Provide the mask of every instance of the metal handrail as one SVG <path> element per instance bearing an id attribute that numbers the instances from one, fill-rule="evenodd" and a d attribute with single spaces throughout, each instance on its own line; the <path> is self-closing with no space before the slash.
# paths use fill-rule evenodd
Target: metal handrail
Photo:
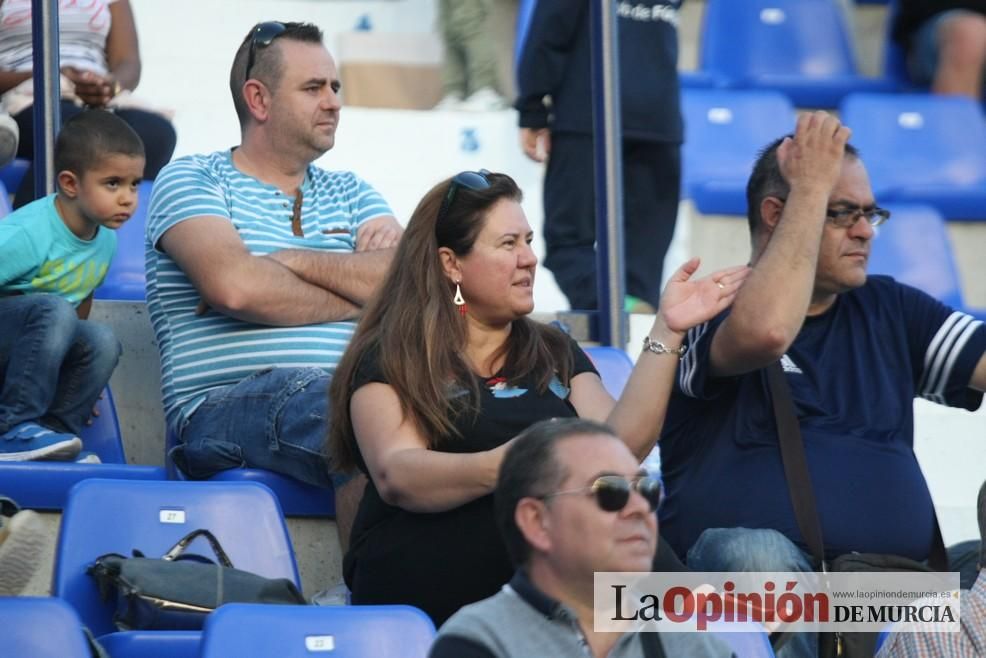
<path id="1" fill-rule="evenodd" d="M 628 321 L 623 304 L 625 290 L 623 220 L 622 137 L 619 86 L 618 43 L 618 23 L 616 13 L 616 3 L 611 0 L 594 0 L 591 5 L 593 136 L 595 167 L 597 295 L 598 305 L 597 340 L 602 344 L 623 348 L 628 340 Z"/>
<path id="2" fill-rule="evenodd" d="M 33 82 L 34 91 L 33 116 L 34 158 L 34 187 L 36 199 L 54 192 L 56 174 L 54 160 L 54 141 L 60 127 L 60 78 L 58 12 L 58 0 L 32 0 Z"/>

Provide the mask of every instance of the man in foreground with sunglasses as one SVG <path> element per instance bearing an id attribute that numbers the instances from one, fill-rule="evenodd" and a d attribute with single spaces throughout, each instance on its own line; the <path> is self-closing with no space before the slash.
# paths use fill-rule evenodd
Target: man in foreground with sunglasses
<path id="1" fill-rule="evenodd" d="M 324 435 L 328 420 L 327 389 L 330 376 L 348 343 L 365 302 L 378 287 L 402 231 L 385 201 L 372 187 L 351 172 L 327 171 L 312 164 L 333 147 L 340 114 L 339 82 L 334 61 L 324 45 L 319 27 L 305 23 L 266 22 L 256 25 L 243 40 L 232 62 L 230 86 L 243 137 L 240 146 L 210 154 L 180 158 L 164 168 L 155 183 L 148 219 L 147 300 L 161 354 L 164 403 L 169 429 L 180 439 L 170 456 L 189 477 L 205 479 L 222 470 L 247 466 L 275 471 L 317 486 L 335 486 L 340 535 L 344 547 L 363 483 L 335 476 L 324 455 Z"/>
<path id="2" fill-rule="evenodd" d="M 497 595 L 463 608 L 443 625 L 430 658 L 527 658 L 533 656 L 584 656 L 630 658 L 731 656 L 730 650 L 713 637 L 686 633 L 598 633 L 593 630 L 594 572 L 649 572 L 658 543 L 656 510 L 662 499 L 661 481 L 648 476 L 624 442 L 605 424 L 578 418 L 543 420 L 524 431 L 510 447 L 501 466 L 495 492 L 496 519 L 517 574 Z"/>
<path id="3" fill-rule="evenodd" d="M 867 263 L 876 228 L 894 231 L 888 212 L 877 207 L 861 155 L 847 143 L 850 131 L 834 117 L 821 112 L 801 115 L 794 135 L 778 139 L 759 155 L 747 187 L 753 268 L 731 308 L 687 333 L 688 352 L 680 365 L 660 445 L 669 498 L 661 513 L 662 534 L 693 571 L 810 571 L 816 569 L 792 504 L 781 451 L 772 394 L 790 387 L 795 427 L 800 429 L 810 485 L 793 478 L 797 495 L 813 491 L 825 560 L 852 552 L 890 554 L 920 561 L 928 560 L 936 530 L 932 499 L 913 450 L 914 397 L 975 411 L 986 387 L 986 326 L 971 316 L 885 276 L 867 276 Z M 781 649 L 778 656 L 815 656 L 815 636 L 801 633 Z M 769 368 L 787 387 L 768 384 Z"/>

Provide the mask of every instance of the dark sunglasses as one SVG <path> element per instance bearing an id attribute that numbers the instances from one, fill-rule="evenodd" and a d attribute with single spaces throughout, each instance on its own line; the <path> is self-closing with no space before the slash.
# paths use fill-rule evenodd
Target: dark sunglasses
<path id="1" fill-rule="evenodd" d="M 277 22 L 265 22 L 257 25 L 252 31 L 244 81 L 250 80 L 250 74 L 255 63 L 257 48 L 267 48 L 271 42 L 288 29 L 283 23 Z"/>
<path id="2" fill-rule="evenodd" d="M 490 172 L 482 168 L 479 172 L 469 171 L 465 171 L 461 172 L 452 178 L 449 187 L 439 211 L 436 221 L 436 225 L 442 222 L 451 207 L 452 203 L 459 188 L 464 187 L 471 190 L 481 190 L 489 188 L 490 184 L 487 176 Z"/>
<path id="3" fill-rule="evenodd" d="M 597 478 L 590 486 L 551 493 L 538 497 L 543 500 L 562 495 L 583 494 L 593 494 L 600 509 L 609 512 L 616 512 L 622 510 L 629 502 L 631 491 L 635 490 L 643 496 L 650 506 L 651 511 L 657 510 L 663 498 L 663 486 L 660 480 L 644 475 L 629 477 L 614 475 L 605 475 Z"/>

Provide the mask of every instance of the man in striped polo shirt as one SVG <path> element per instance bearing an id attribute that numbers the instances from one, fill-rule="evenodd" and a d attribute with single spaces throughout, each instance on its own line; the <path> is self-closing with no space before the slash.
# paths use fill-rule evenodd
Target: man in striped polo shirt
<path id="1" fill-rule="evenodd" d="M 781 458 L 766 367 L 779 362 L 796 408 L 827 558 L 851 552 L 894 554 L 922 561 L 929 557 L 935 519 L 930 493 L 913 450 L 915 396 L 971 411 L 979 407 L 986 384 L 986 326 L 976 318 L 886 276 L 867 276 L 867 261 L 877 225 L 885 223 L 890 214 L 877 206 L 861 155 L 847 143 L 849 130 L 824 112 L 800 116 L 795 135 L 776 140 L 760 154 L 747 187 L 753 268 L 731 308 L 710 322 L 689 330 L 660 445 L 668 500 L 661 512 L 662 534 L 692 569 L 702 571 L 800 571 L 813 569 L 793 511 Z M 783 648 L 780 655 L 814 655 L 814 637 L 803 633 Z M 880 230 L 895 231 L 892 221 Z"/>
<path id="2" fill-rule="evenodd" d="M 379 286 L 402 230 L 386 202 L 371 186 L 350 172 L 326 171 L 311 164 L 332 147 L 340 113 L 338 74 L 318 28 L 312 24 L 267 22 L 254 27 L 236 51 L 229 84 L 241 128 L 241 145 L 230 150 L 181 158 L 168 165 L 157 177 L 150 205 L 146 242 L 147 302 L 161 353 L 164 408 L 169 428 L 180 440 L 171 457 L 188 476 L 204 479 L 224 469 L 246 466 L 273 470 L 319 486 L 335 485 L 340 532 L 344 545 L 363 483 L 332 472 L 323 451 L 329 413 L 326 393 L 330 376 L 348 343 L 363 305 Z"/>

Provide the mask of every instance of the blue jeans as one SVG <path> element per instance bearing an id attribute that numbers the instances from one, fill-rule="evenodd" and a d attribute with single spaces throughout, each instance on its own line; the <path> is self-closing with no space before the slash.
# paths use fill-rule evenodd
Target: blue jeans
<path id="1" fill-rule="evenodd" d="M 688 568 L 695 571 L 789 571 L 804 572 L 813 571 L 810 557 L 781 533 L 771 529 L 718 528 L 705 530 L 688 552 L 687 561 Z M 960 573 L 962 589 L 969 589 L 979 573 L 978 560 L 981 542 L 973 540 L 948 547 L 949 568 Z M 817 635 L 806 633 L 793 634 L 777 654 L 778 658 L 808 657 L 815 658 L 818 648 Z"/>
<path id="2" fill-rule="evenodd" d="M 814 571 L 809 557 L 783 534 L 773 529 L 713 528 L 704 531 L 687 553 L 687 566 L 694 571 L 755 572 L 777 571 L 806 572 Z M 816 658 L 818 654 L 818 638 L 816 633 L 794 633 L 777 652 L 777 658 Z"/>
<path id="3" fill-rule="evenodd" d="M 121 346 L 108 326 L 79 319 L 73 306 L 63 298 L 49 293 L 0 297 L 0 434 L 25 421 L 37 421 L 54 430 L 79 435 L 90 416 L 94 405 L 109 380 L 121 354 Z"/>
<path id="4" fill-rule="evenodd" d="M 180 443 L 170 451 L 175 464 L 188 476 L 197 479 L 206 479 L 223 470 L 248 467 L 274 471 L 317 486 L 338 486 L 351 479 L 344 475 L 332 475 L 325 448 L 329 418 L 328 395 L 329 375 L 319 368 L 267 368 L 256 372 L 240 382 L 211 392 L 179 429 Z"/>

